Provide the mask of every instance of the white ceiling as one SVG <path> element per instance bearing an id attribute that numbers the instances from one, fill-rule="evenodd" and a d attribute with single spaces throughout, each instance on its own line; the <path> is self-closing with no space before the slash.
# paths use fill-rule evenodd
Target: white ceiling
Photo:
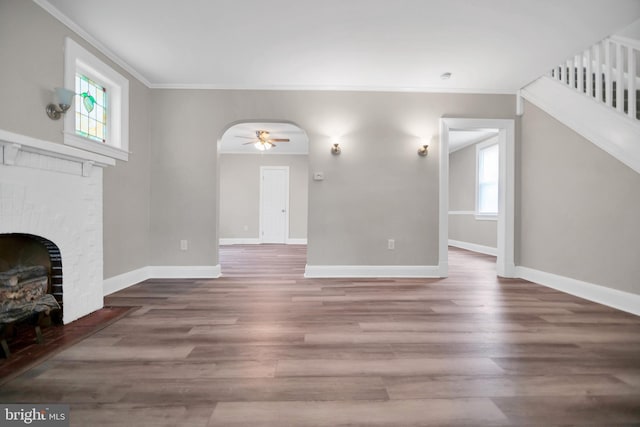
<path id="1" fill-rule="evenodd" d="M 111 52 L 110 56 L 151 87 L 189 87 L 243 89 L 318 89 L 393 90 L 512 93 L 546 72 L 561 61 L 640 18 L 640 0 L 434 0 L 134 0 L 33 0 L 103 49 Z M 450 80 L 439 79 L 443 72 L 454 73 Z"/>
<path id="2" fill-rule="evenodd" d="M 219 149 L 219 153 L 254 154 L 308 154 L 309 148 L 309 141 L 305 131 L 293 124 L 278 122 L 252 122 L 237 124 L 229 128 L 222 136 Z M 275 147 L 265 151 L 258 151 L 253 144 L 244 144 L 256 140 L 256 131 L 265 130 L 269 132 L 271 138 L 289 138 L 290 142 L 277 142 Z"/>

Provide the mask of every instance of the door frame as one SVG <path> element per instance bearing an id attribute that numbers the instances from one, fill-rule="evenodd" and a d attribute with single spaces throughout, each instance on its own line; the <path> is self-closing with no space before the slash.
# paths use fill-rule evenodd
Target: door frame
<path id="1" fill-rule="evenodd" d="M 498 135 L 500 155 L 499 160 L 499 209 L 497 227 L 497 256 L 496 265 L 497 275 L 503 277 L 515 277 L 515 246 L 514 242 L 515 230 L 515 123 L 513 119 L 483 119 L 461 118 L 440 118 L 440 148 L 439 225 L 439 269 L 441 277 L 448 277 L 448 253 L 449 169 L 449 130 L 498 129 Z"/>
<path id="2" fill-rule="evenodd" d="M 290 194 L 290 166 L 260 166 L 260 185 L 259 208 L 259 242 L 263 244 L 263 211 L 264 193 L 263 189 L 264 181 L 264 170 L 280 170 L 285 171 L 286 181 L 285 192 L 286 198 L 285 227 L 284 244 L 287 244 L 289 237 Z"/>

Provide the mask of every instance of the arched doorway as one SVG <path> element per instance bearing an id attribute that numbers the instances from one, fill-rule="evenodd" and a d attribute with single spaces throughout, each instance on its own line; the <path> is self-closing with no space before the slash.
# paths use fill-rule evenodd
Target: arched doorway
<path id="1" fill-rule="evenodd" d="M 307 245 L 307 236 L 309 164 L 308 160 L 309 142 L 306 132 L 294 123 L 283 121 L 249 120 L 230 124 L 223 133 L 218 142 L 218 223 L 219 249 L 234 245 L 260 245 L 264 244 Z"/>

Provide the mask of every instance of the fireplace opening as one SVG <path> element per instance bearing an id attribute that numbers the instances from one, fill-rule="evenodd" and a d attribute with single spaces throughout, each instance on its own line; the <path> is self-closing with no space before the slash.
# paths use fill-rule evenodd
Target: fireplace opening
<path id="1" fill-rule="evenodd" d="M 51 241 L 40 236 L 20 233 L 0 234 L 0 338 L 4 354 L 8 358 L 10 341 L 19 339 L 18 334 L 23 324 L 28 323 L 35 327 L 38 343 L 43 339 L 39 327 L 53 324 L 62 324 L 63 290 L 62 260 L 59 248 Z"/>

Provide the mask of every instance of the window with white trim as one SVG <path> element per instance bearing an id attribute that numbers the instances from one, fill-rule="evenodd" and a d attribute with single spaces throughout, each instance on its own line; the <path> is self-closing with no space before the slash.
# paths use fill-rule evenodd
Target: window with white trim
<path id="1" fill-rule="evenodd" d="M 479 219 L 497 219 L 499 202 L 499 145 L 496 138 L 476 146 L 476 158 L 477 162 L 476 175 L 476 217 Z"/>
<path id="2" fill-rule="evenodd" d="M 73 112 L 69 111 L 65 116 L 64 123 L 64 143 L 79 148 L 121 160 L 128 160 L 128 99 L 129 83 L 127 79 L 70 38 L 65 39 L 65 61 L 64 84 L 65 88 L 73 88 L 76 94 Z"/>

